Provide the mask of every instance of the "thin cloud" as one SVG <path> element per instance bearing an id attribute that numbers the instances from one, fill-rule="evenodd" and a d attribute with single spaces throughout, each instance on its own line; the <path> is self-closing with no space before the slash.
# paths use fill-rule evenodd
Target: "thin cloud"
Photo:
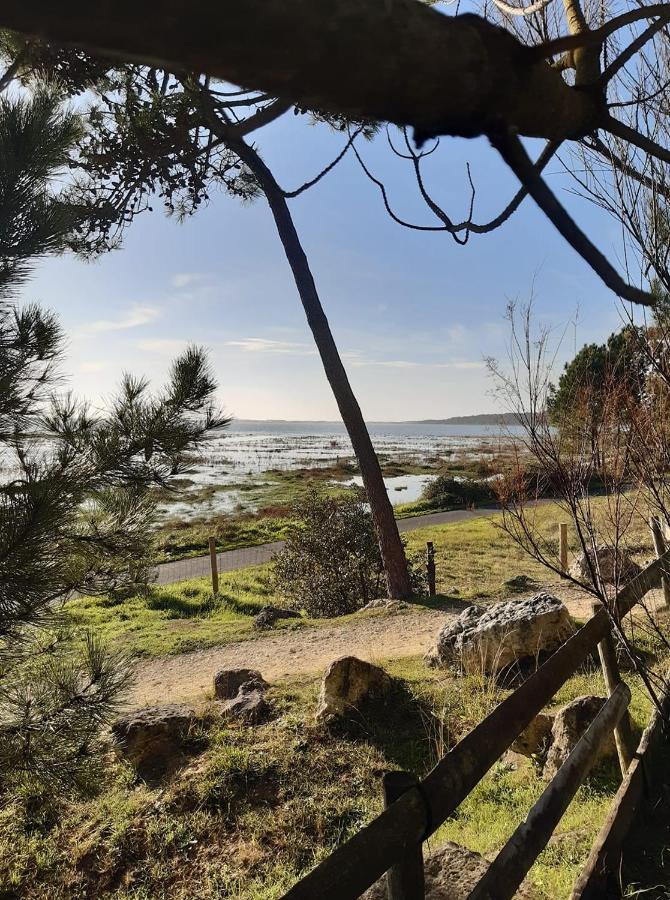
<path id="1" fill-rule="evenodd" d="M 83 374 L 90 374 L 102 371 L 108 367 L 108 363 L 100 361 L 83 361 L 78 367 L 78 371 Z"/>
<path id="2" fill-rule="evenodd" d="M 252 337 L 242 339 L 226 341 L 225 345 L 242 351 L 246 353 L 270 353 L 303 356 L 312 356 L 316 355 L 316 350 L 305 343 L 274 340 L 264 338 Z"/>
<path id="3" fill-rule="evenodd" d="M 457 370 L 470 369 L 480 369 L 485 368 L 485 362 L 480 360 L 456 360 L 442 363 L 417 361 L 399 359 L 393 360 L 376 360 L 365 358 L 356 351 L 348 351 L 343 354 L 343 358 L 353 367 L 370 367 L 400 369 L 453 369 Z"/>
<path id="4" fill-rule="evenodd" d="M 163 354 L 173 356 L 178 355 L 185 350 L 189 342 L 183 339 L 160 338 L 142 340 L 137 343 L 138 350 L 146 352 Z"/>
<path id="5" fill-rule="evenodd" d="M 207 277 L 204 273 L 195 273 L 183 272 L 174 274 L 171 279 L 171 286 L 177 289 L 182 289 L 197 283 L 204 281 Z"/>
<path id="6" fill-rule="evenodd" d="M 118 319 L 112 320 L 99 320 L 86 324 L 80 329 L 80 333 L 85 334 L 93 334 L 117 331 L 127 330 L 153 323 L 160 317 L 161 312 L 159 308 L 147 306 L 133 306 L 126 315 Z"/>

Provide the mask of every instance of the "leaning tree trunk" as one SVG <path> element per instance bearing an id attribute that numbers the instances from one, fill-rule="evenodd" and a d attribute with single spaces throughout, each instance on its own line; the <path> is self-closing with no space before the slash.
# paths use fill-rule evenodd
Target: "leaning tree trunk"
<path id="1" fill-rule="evenodd" d="M 227 143 L 248 167 L 257 179 L 268 202 L 306 314 L 327 377 L 357 458 L 370 505 L 385 571 L 389 596 L 398 599 L 409 596 L 411 589 L 406 557 L 377 456 L 370 438 L 367 427 L 342 362 L 319 297 L 306 255 L 302 247 L 283 193 L 272 173 L 255 150 L 240 139 L 230 139 Z"/>

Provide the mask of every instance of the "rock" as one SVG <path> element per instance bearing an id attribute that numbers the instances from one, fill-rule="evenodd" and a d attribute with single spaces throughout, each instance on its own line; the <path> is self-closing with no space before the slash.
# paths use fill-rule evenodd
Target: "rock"
<path id="1" fill-rule="evenodd" d="M 260 629 L 272 627 L 276 622 L 281 619 L 300 618 L 300 614 L 294 610 L 269 605 L 262 608 L 254 619 L 254 627 Z"/>
<path id="2" fill-rule="evenodd" d="M 199 723 L 198 715 L 192 707 L 181 704 L 169 704 L 160 706 L 148 706 L 118 717 L 111 726 L 112 733 L 117 742 L 117 750 L 136 770 L 144 778 L 158 778 L 175 768 L 181 761 L 188 748 L 194 727 Z"/>
<path id="3" fill-rule="evenodd" d="M 551 741 L 543 771 L 543 777 L 548 780 L 554 776 L 569 754 L 595 717 L 605 702 L 604 698 L 593 696 L 582 696 L 569 703 L 556 714 L 552 728 Z M 616 751 L 613 734 L 609 733 L 602 744 L 596 762 L 615 755 Z"/>
<path id="4" fill-rule="evenodd" d="M 425 900 L 466 900 L 478 882 L 488 869 L 489 863 L 483 856 L 449 841 L 440 849 L 428 856 L 424 862 L 425 882 Z M 361 900 L 387 900 L 385 875 L 361 896 Z M 518 900 L 539 900 L 543 895 L 524 883 L 514 896 Z"/>
<path id="5" fill-rule="evenodd" d="M 352 656 L 344 656 L 331 663 L 326 670 L 323 677 L 316 715 L 317 722 L 327 722 L 338 716 L 345 716 L 353 710 L 358 710 L 369 701 L 382 700 L 389 695 L 392 685 L 392 678 L 381 668 Z"/>
<path id="6" fill-rule="evenodd" d="M 403 601 L 394 600 L 383 598 L 377 598 L 372 600 L 362 607 L 360 611 L 379 610 L 383 610 L 391 612 L 395 612 L 408 607 L 407 603 Z"/>
<path id="7" fill-rule="evenodd" d="M 543 592 L 528 598 L 497 603 L 485 610 L 474 606 L 467 609 L 454 621 L 449 621 L 438 634 L 436 646 L 426 657 L 426 663 L 435 666 L 455 666 L 468 673 L 497 672 L 519 660 L 536 656 L 541 651 L 554 651 L 574 632 L 574 627 L 566 607 L 559 599 Z"/>
<path id="8" fill-rule="evenodd" d="M 575 579 L 584 583 L 591 583 L 591 569 L 589 565 L 589 560 L 594 564 L 596 557 L 601 580 L 605 583 L 614 583 L 616 553 L 614 548 L 605 546 L 597 548 L 595 556 L 591 550 L 588 554 L 582 552 L 573 560 L 568 573 Z M 640 566 L 632 560 L 627 552 L 620 548 L 618 552 L 618 568 L 620 581 L 625 583 L 638 574 L 641 570 Z"/>
<path id="9" fill-rule="evenodd" d="M 214 677 L 214 689 L 216 698 L 225 700 L 235 698 L 242 691 L 258 690 L 262 692 L 269 686 L 259 671 L 245 668 L 228 669 L 220 670 Z"/>
<path id="10" fill-rule="evenodd" d="M 509 748 L 514 752 L 530 758 L 545 758 L 552 739 L 552 728 L 555 716 L 545 713 L 539 713 Z"/>
<path id="11" fill-rule="evenodd" d="M 266 720 L 270 714 L 271 708 L 260 690 L 245 690 L 244 684 L 238 696 L 219 704 L 222 717 L 228 720 L 238 720 L 247 725 L 256 725 Z"/>
<path id="12" fill-rule="evenodd" d="M 503 583 L 503 587 L 515 592 L 523 592 L 527 590 L 535 584 L 535 581 L 529 576 L 524 574 L 520 574 L 504 582 Z"/>

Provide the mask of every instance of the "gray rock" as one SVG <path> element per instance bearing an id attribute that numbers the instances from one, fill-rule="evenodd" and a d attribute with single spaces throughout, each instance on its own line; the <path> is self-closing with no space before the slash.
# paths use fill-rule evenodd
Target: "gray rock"
<path id="1" fill-rule="evenodd" d="M 522 592 L 526 591 L 535 584 L 534 579 L 529 576 L 524 574 L 520 574 L 504 582 L 503 583 L 503 587 L 514 592 Z"/>
<path id="2" fill-rule="evenodd" d="M 169 704 L 160 706 L 148 706 L 118 717 L 110 728 L 116 741 L 119 754 L 128 761 L 143 778 L 158 778 L 176 768 L 189 748 L 189 743 L 195 727 L 200 723 L 197 714 L 192 707 L 181 704 Z"/>
<path id="3" fill-rule="evenodd" d="M 352 656 L 347 656 L 338 659 L 331 663 L 326 670 L 323 677 L 316 715 L 316 721 L 326 723 L 339 716 L 345 716 L 355 710 L 360 710 L 363 705 L 370 701 L 382 700 L 388 696 L 392 687 L 392 678 L 381 668 Z"/>
<path id="4" fill-rule="evenodd" d="M 222 717 L 227 720 L 236 720 L 248 725 L 256 725 L 266 720 L 271 712 L 271 708 L 260 690 L 241 690 L 237 696 L 219 704 Z"/>
<path id="5" fill-rule="evenodd" d="M 254 627 L 259 629 L 270 628 L 280 619 L 284 619 L 301 618 L 300 614 L 294 610 L 269 605 L 262 608 L 254 619 Z"/>
<path id="6" fill-rule="evenodd" d="M 543 777 L 548 780 L 554 777 L 556 773 L 576 744 L 598 713 L 605 702 L 604 698 L 593 696 L 584 696 L 576 699 L 564 707 L 556 714 L 552 728 L 551 741 L 543 771 Z M 596 763 L 617 754 L 613 734 L 611 733 L 606 736 L 600 748 Z"/>
<path id="7" fill-rule="evenodd" d="M 258 690 L 262 692 L 269 686 L 258 670 L 244 668 L 220 670 L 214 677 L 214 690 L 216 698 L 225 700 L 235 698 L 242 691 Z"/>
<path id="8" fill-rule="evenodd" d="M 425 884 L 425 900 L 466 900 L 478 882 L 488 869 L 489 863 L 483 856 L 449 841 L 440 849 L 428 856 L 424 862 Z M 387 900 L 385 875 L 361 896 L 361 900 Z M 541 900 L 543 895 L 530 886 L 523 883 L 514 897 L 518 900 Z"/>
<path id="9" fill-rule="evenodd" d="M 474 606 L 467 609 L 454 621 L 449 621 L 438 634 L 436 645 L 426 657 L 426 662 L 433 666 L 452 666 L 468 673 L 492 673 L 505 668 L 516 661 L 535 656 L 542 651 L 553 651 L 563 644 L 574 632 L 574 626 L 565 606 L 558 598 L 543 592 L 528 598 L 497 603 L 485 610 Z"/>
<path id="10" fill-rule="evenodd" d="M 618 571 L 620 581 L 625 583 L 637 575 L 641 570 L 640 566 L 632 560 L 627 552 L 620 548 L 617 553 L 613 547 L 603 546 L 597 548 L 595 555 L 592 550 L 587 554 L 582 552 L 576 556 L 570 567 L 569 572 L 572 577 L 583 583 L 592 583 L 590 563 L 599 573 L 603 583 L 614 583 L 615 577 L 615 563 L 618 557 Z"/>
<path id="11" fill-rule="evenodd" d="M 391 612 L 395 612 L 408 607 L 407 603 L 403 601 L 387 599 L 385 598 L 379 598 L 371 600 L 359 611 L 379 610 L 383 610 Z"/>
<path id="12" fill-rule="evenodd" d="M 511 746 L 509 750 L 527 757 L 541 759 L 545 758 L 552 739 L 552 729 L 555 716 L 545 713 L 539 713 L 527 727 L 518 737 Z"/>

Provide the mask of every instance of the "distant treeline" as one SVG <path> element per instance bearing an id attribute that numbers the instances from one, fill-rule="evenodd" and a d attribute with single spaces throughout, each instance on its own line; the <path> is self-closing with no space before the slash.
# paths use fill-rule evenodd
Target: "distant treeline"
<path id="1" fill-rule="evenodd" d="M 408 424 L 433 424 L 456 425 L 496 425 L 507 426 L 520 424 L 520 416 L 516 413 L 491 413 L 489 414 L 482 414 L 462 416 L 456 416 L 443 419 L 427 419 L 415 421 Z"/>

